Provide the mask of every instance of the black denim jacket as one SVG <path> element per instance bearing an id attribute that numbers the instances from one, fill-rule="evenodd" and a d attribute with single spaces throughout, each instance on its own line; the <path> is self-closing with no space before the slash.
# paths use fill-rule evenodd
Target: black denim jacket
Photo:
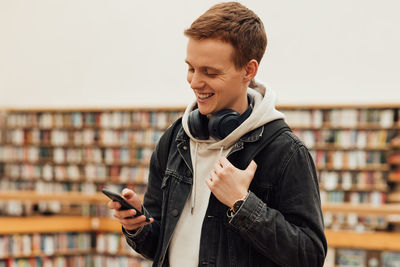
<path id="1" fill-rule="evenodd" d="M 202 227 L 198 266 L 234 266 L 241 267 L 250 266 L 322 267 L 327 251 L 327 245 L 324 232 L 317 177 L 313 161 L 307 149 L 296 136 L 288 130 L 280 135 L 254 158 L 257 164 L 257 169 L 249 189 L 249 196 L 233 218 L 229 218 L 226 214 L 228 207 L 219 202 L 212 193 Z M 168 248 L 179 217 L 190 194 L 193 181 L 189 139 L 181 127 L 170 149 L 170 154 L 165 174 L 160 169 L 160 144 L 156 148 L 151 159 L 149 181 L 143 204 L 144 212 L 155 219 L 154 223 L 146 226 L 133 236 L 124 231 L 127 241 L 131 247 L 144 256 L 154 261 L 153 266 L 168 266 Z M 263 131 L 269 127 L 263 126 L 243 136 L 233 147 L 227 158 L 236 167 L 244 169 L 243 161 L 263 140 Z M 159 142 L 169 141 L 162 137 Z"/>

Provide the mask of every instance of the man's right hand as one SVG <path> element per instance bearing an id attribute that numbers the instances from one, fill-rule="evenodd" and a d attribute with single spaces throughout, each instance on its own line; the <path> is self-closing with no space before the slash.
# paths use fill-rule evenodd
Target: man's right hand
<path id="1" fill-rule="evenodd" d="M 113 215 L 121 224 L 126 230 L 133 231 L 139 228 L 144 225 L 151 224 L 154 220 L 153 218 L 150 218 L 150 222 L 145 222 L 146 218 L 144 215 L 136 217 L 132 217 L 136 215 L 136 211 L 134 209 L 126 210 L 118 210 L 121 208 L 121 204 L 118 202 L 112 200 L 108 202 L 108 207 L 115 210 Z M 141 199 L 139 197 L 134 191 L 127 188 L 122 190 L 122 196 L 131 204 L 136 208 L 141 211 L 142 211 Z"/>

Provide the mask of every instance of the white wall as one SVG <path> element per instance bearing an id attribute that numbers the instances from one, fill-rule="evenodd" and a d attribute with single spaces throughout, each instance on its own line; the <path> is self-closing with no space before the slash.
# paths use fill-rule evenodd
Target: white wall
<path id="1" fill-rule="evenodd" d="M 196 18 L 218 1 L 170 0 L 139 1 L 135 0 L 0 0 L 0 107 L 56 107 L 169 106 L 184 105 L 194 97 L 186 82 L 186 67 L 184 63 L 186 42 L 183 31 Z M 394 0 L 262 0 L 240 1 L 256 12 L 264 22 L 269 40 L 269 44 L 257 77 L 273 87 L 277 93 L 279 104 L 296 103 L 400 103 L 399 63 L 400 59 L 400 15 L 400 1 Z"/>

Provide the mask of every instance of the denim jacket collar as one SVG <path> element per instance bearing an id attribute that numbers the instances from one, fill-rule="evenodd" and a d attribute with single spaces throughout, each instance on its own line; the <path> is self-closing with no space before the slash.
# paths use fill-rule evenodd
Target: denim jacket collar
<path id="1" fill-rule="evenodd" d="M 242 149 L 243 149 L 243 147 L 244 143 L 248 142 L 250 143 L 259 141 L 262 136 L 264 132 L 264 126 L 255 129 L 242 136 L 232 147 L 231 151 L 230 151 L 229 155 L 233 153 Z M 178 147 L 180 147 L 182 143 L 183 144 L 188 144 L 189 142 L 189 136 L 187 135 L 182 127 L 178 132 L 177 135 L 175 142 L 176 141 Z"/>

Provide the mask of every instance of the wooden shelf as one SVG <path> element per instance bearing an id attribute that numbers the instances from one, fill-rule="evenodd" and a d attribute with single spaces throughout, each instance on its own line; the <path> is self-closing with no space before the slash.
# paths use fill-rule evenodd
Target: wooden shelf
<path id="1" fill-rule="evenodd" d="M 395 202 L 400 203 L 400 192 L 391 192 L 393 193 L 389 193 L 387 199 L 390 202 Z"/>
<path id="2" fill-rule="evenodd" d="M 322 212 L 328 212 L 355 213 L 365 215 L 400 215 L 400 204 L 385 204 L 381 205 L 361 204 L 349 204 L 337 203 L 339 204 L 333 203 L 327 203 L 322 205 Z"/>
<path id="3" fill-rule="evenodd" d="M 20 234 L 43 233 L 73 232 L 89 232 L 93 231 L 108 232 L 113 232 L 117 233 L 121 232 L 121 226 L 117 220 L 110 218 L 84 217 L 80 216 L 52 216 L 48 217 L 44 216 L 34 216 L 30 217 L 0 217 L 0 234 Z"/>
<path id="4" fill-rule="evenodd" d="M 320 184 L 320 189 L 326 191 L 343 191 L 347 192 L 351 191 L 362 192 L 366 192 L 377 191 L 386 192 L 387 190 L 387 185 L 385 184 L 383 185 L 370 185 L 360 186 L 354 185 L 349 188 L 344 188 L 340 185 L 338 185 L 334 188 L 326 188 L 325 186 L 321 185 Z"/>
<path id="5" fill-rule="evenodd" d="M 337 151 L 335 150 L 344 151 L 368 151 L 366 150 L 373 151 L 386 151 L 390 148 L 389 147 L 385 145 L 377 146 L 364 146 L 366 147 L 351 146 L 347 147 L 339 145 L 331 144 L 327 144 L 325 145 L 315 145 L 311 147 L 307 148 L 310 150 L 330 150 Z"/>
<path id="6" fill-rule="evenodd" d="M 144 182 L 145 178 L 142 176 L 136 176 L 135 178 L 131 177 L 127 177 L 122 178 L 118 177 L 106 177 L 108 178 L 100 177 L 96 178 L 90 177 L 92 178 L 83 177 L 77 178 L 79 179 L 69 177 L 65 177 L 61 180 L 52 180 L 52 182 L 59 183 L 84 183 L 105 184 L 110 183 L 120 185 L 125 185 L 127 184 L 132 185 L 143 186 L 147 186 L 147 183 Z M 8 178 L 4 175 L 2 179 L 8 179 L 14 182 L 33 182 L 42 181 L 49 182 L 48 180 L 42 177 L 26 177 L 24 178 L 20 177 L 16 177 Z M 123 179 L 127 179 L 127 181 L 119 181 Z M 1 195 L 0 198 L 1 200 Z"/>
<path id="7" fill-rule="evenodd" d="M 385 128 L 378 124 L 369 123 L 367 124 L 360 124 L 353 126 L 342 126 L 338 125 L 324 124 L 320 126 L 306 125 L 298 125 L 291 123 L 290 125 L 291 129 L 296 130 L 398 130 L 400 129 L 400 125 L 394 125 L 389 127 L 385 127 Z"/>
<path id="8" fill-rule="evenodd" d="M 92 219 L 89 217 L 63 216 L 57 216 L 47 217 L 39 216 L 37 217 L 4 217 L 0 218 L 0 234 L 5 234 L 20 233 L 24 234 L 35 233 L 45 233 L 68 232 L 85 232 L 92 231 L 93 227 L 92 223 Z"/>
<path id="9" fill-rule="evenodd" d="M 142 125 L 120 126 L 116 127 L 110 126 L 92 125 L 72 126 L 59 126 L 45 127 L 36 125 L 22 126 L 10 126 L 2 127 L 6 130 L 28 130 L 33 129 L 43 131 L 51 131 L 55 130 L 68 131 L 81 131 L 82 129 L 97 130 L 99 131 L 104 130 L 112 130 L 116 131 L 123 130 L 159 130 L 164 131 L 169 125 L 169 123 L 166 123 L 166 126 L 160 126 L 148 124 Z"/>
<path id="10" fill-rule="evenodd" d="M 184 106 L 180 107 L 172 106 L 157 106 L 141 107 L 135 106 L 137 107 L 101 107 L 103 108 L 95 107 L 73 107 L 75 108 L 67 107 L 59 107 L 55 108 L 49 107 L 42 107 L 44 108 L 38 107 L 23 108 L 11 107 L 4 107 L 1 109 L 5 112 L 20 113 L 72 113 L 77 112 L 81 113 L 88 112 L 101 112 L 99 113 L 108 112 L 141 112 L 139 111 L 148 112 L 171 112 L 175 111 L 180 112 L 184 112 L 185 108 Z"/>
<path id="11" fill-rule="evenodd" d="M 144 148 L 154 149 L 156 144 L 152 143 L 146 143 L 138 144 L 140 143 L 116 144 L 105 144 L 101 143 L 81 144 L 68 143 L 66 144 L 56 144 L 25 142 L 21 144 L 13 143 L 4 143 L 1 145 L 16 147 L 28 147 L 26 148 L 33 146 L 44 148 L 62 148 L 66 149 L 71 148 L 100 148 L 98 147 L 105 148 L 127 148 L 131 149 Z"/>
<path id="12" fill-rule="evenodd" d="M 34 251 L 28 254 L 8 254 L 2 257 L 0 257 L 0 260 L 5 260 L 11 257 L 12 258 L 26 258 L 47 257 L 68 256 L 82 255 L 89 254 L 94 254 L 97 252 L 93 249 L 89 249 L 85 250 L 79 249 L 69 249 L 71 250 L 59 251 L 55 251 L 51 253 L 41 252 L 43 251 Z"/>
<path id="13" fill-rule="evenodd" d="M 297 104 L 285 104 L 277 105 L 277 108 L 280 109 L 303 110 L 302 109 L 308 110 L 317 109 L 327 110 L 334 109 L 398 109 L 400 108 L 400 104 L 398 103 L 384 103 L 358 104 L 357 105 L 353 104 L 308 104 L 304 103 L 304 104 L 299 103 Z"/>
<path id="14" fill-rule="evenodd" d="M 111 232 L 121 232 L 121 225 L 116 219 L 110 218 L 102 218 L 98 219 L 99 224 L 98 225 L 98 231 Z"/>
<path id="15" fill-rule="evenodd" d="M 398 171 L 394 171 L 396 172 L 391 172 L 393 173 L 389 174 L 388 179 L 388 181 L 393 182 L 400 182 L 400 172 Z"/>
<path id="16" fill-rule="evenodd" d="M 113 161 L 115 162 L 109 162 L 101 161 L 103 162 L 90 161 L 68 162 L 55 162 L 54 160 L 50 159 L 42 159 L 34 161 L 24 160 L 6 160 L 1 162 L 13 164 L 11 163 L 20 164 L 51 164 L 55 166 L 72 165 L 76 165 L 81 166 L 93 164 L 93 165 L 98 164 L 96 165 L 115 166 L 149 166 L 149 160 L 139 160 L 127 162 Z"/>
<path id="17" fill-rule="evenodd" d="M 186 107 L 184 106 L 142 106 L 130 107 L 132 106 L 120 107 L 111 106 L 105 107 L 89 107 L 85 106 L 79 107 L 28 107 L 24 108 L 14 107 L 8 107 L 6 106 L 0 109 L 4 112 L 37 113 L 51 112 L 58 113 L 81 112 L 102 112 L 125 111 L 149 111 L 149 110 L 157 112 L 158 111 L 164 112 L 169 111 L 184 111 Z M 277 105 L 277 109 L 288 110 L 286 109 L 295 110 L 300 110 L 304 109 L 307 110 L 320 109 L 324 110 L 337 109 L 400 109 L 400 103 L 378 103 L 356 104 L 318 104 L 298 103 L 296 104 L 283 104 Z"/>
<path id="18" fill-rule="evenodd" d="M 337 231 L 325 230 L 328 246 L 338 248 L 352 248 L 356 249 L 379 250 L 383 250 L 400 251 L 400 233 L 380 232 L 376 232 L 360 233 L 348 231 Z"/>
<path id="19" fill-rule="evenodd" d="M 87 203 L 105 203 L 109 200 L 103 193 L 88 194 L 77 192 L 54 193 L 54 194 L 43 193 L 38 193 L 34 191 L 12 191 L 10 192 L 1 192 L 0 197 L 1 200 L 14 200 L 35 202 L 42 201 L 56 201 L 72 203 L 80 203 L 78 204 Z"/>
<path id="20" fill-rule="evenodd" d="M 74 232 L 88 232 L 92 231 L 105 232 L 121 232 L 121 226 L 117 220 L 110 218 L 71 217 L 42 217 L 12 218 L 4 217 L 0 219 L 0 234 L 9 234 L 18 233 L 22 234 L 41 233 Z M 326 230 L 325 233 L 330 247 L 336 247 L 381 250 L 391 250 L 400 251 L 400 233 L 377 232 L 369 233 L 359 233 L 347 231 L 336 231 Z"/>
<path id="21" fill-rule="evenodd" d="M 389 171 L 390 169 L 389 165 L 387 164 L 369 164 L 369 165 L 364 167 L 350 168 L 344 168 L 346 167 L 340 168 L 326 167 L 322 167 L 316 166 L 316 169 L 320 171 L 350 171 L 355 172 L 368 171 Z"/>

